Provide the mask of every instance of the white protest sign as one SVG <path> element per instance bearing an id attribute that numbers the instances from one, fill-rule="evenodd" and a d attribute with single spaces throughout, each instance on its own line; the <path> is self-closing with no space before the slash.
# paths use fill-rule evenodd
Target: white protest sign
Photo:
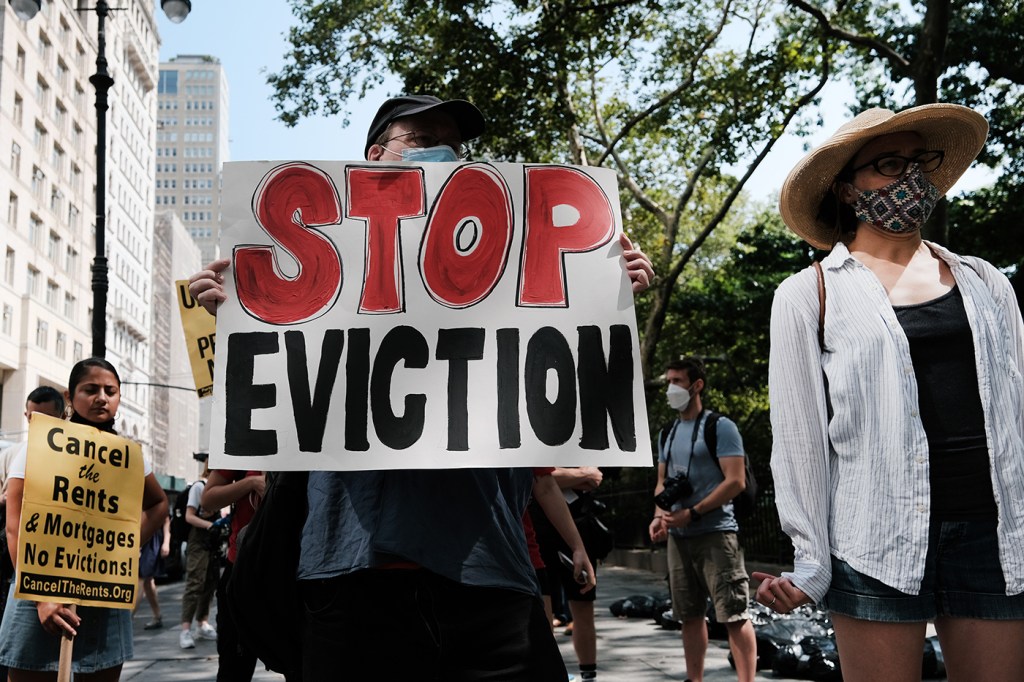
<path id="1" fill-rule="evenodd" d="M 340 470 L 577 465 L 650 466 L 651 456 L 632 293 L 617 240 L 622 230 L 615 175 L 610 169 L 495 163 L 244 162 L 225 165 L 221 252 L 233 256 L 224 287 L 230 299 L 218 310 L 211 467 L 268 470 Z"/>

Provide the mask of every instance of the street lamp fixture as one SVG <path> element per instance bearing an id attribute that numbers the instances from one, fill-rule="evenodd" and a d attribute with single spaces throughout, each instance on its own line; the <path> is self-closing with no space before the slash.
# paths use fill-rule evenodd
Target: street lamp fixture
<path id="1" fill-rule="evenodd" d="M 91 270 L 93 297 L 92 340 L 92 357 L 104 358 L 106 353 L 106 317 L 108 282 L 108 269 L 105 244 L 106 194 L 106 127 L 108 104 L 108 92 L 114 81 L 107 69 L 105 27 L 106 16 L 112 11 L 125 8 L 110 7 L 106 0 L 98 0 L 94 8 L 79 7 L 79 11 L 93 9 L 98 16 L 98 32 L 96 66 L 98 71 L 89 79 L 96 89 L 97 134 L 96 155 L 97 180 L 95 185 L 96 195 L 95 254 Z M 161 7 L 170 21 L 180 23 L 187 17 L 191 9 L 191 0 L 161 0 Z M 25 21 L 32 19 L 40 10 L 42 0 L 8 0 L 17 17 Z"/>
<path id="2" fill-rule="evenodd" d="M 190 0 L 161 0 L 161 7 L 164 12 L 166 17 L 173 23 L 181 23 L 189 14 L 191 10 L 191 4 Z"/>
<path id="3" fill-rule="evenodd" d="M 34 17 L 41 8 L 41 0 L 10 0 L 10 4 L 16 16 L 23 21 L 27 21 Z"/>

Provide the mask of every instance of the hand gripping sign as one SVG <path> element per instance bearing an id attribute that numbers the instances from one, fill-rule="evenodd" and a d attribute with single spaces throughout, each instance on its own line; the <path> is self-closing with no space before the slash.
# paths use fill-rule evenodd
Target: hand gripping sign
<path id="1" fill-rule="evenodd" d="M 182 325 L 198 396 L 202 398 L 211 395 L 213 388 L 216 318 L 209 314 L 190 294 L 188 280 L 177 280 L 175 285 Z"/>
<path id="2" fill-rule="evenodd" d="M 16 598 L 116 608 L 132 608 L 136 597 L 144 473 L 143 451 L 138 443 L 89 427 L 34 413 L 30 423 L 25 482 L 18 542 Z"/>
<path id="3" fill-rule="evenodd" d="M 607 169 L 553 165 L 446 163 L 247 162 L 227 165 L 221 251 L 234 257 L 224 285 L 229 299 L 219 310 L 211 462 L 215 467 L 272 470 L 432 468 L 557 465 L 651 465 L 631 284 L 621 261 L 621 228 L 615 174 Z"/>

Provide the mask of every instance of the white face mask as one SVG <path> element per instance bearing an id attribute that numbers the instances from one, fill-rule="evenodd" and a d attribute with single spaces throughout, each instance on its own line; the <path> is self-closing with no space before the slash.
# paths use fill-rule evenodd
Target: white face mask
<path id="1" fill-rule="evenodd" d="M 684 411 L 688 405 L 691 397 L 688 389 L 679 386 L 674 384 L 669 384 L 666 393 L 666 398 L 668 403 L 671 408 L 677 411 Z"/>

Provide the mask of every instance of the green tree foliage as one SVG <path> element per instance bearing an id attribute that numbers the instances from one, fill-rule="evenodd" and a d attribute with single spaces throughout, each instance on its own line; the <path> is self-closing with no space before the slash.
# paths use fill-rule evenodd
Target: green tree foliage
<path id="1" fill-rule="evenodd" d="M 652 257 L 661 280 L 641 304 L 642 360 L 648 376 L 669 310 L 688 264 L 709 237 L 724 224 L 746 181 L 782 133 L 813 100 L 828 76 L 828 60 L 819 39 L 779 10 L 783 7 L 769 0 L 652 0 L 589 2 L 582 0 L 389 0 L 291 0 L 298 25 L 290 31 L 291 54 L 281 72 L 270 76 L 281 118 L 288 123 L 313 114 L 346 115 L 348 102 L 360 97 L 390 73 L 400 78 L 403 90 L 470 99 L 482 109 L 490 127 L 477 156 L 536 162 L 570 162 L 611 167 L 618 173 L 625 226 Z"/>

